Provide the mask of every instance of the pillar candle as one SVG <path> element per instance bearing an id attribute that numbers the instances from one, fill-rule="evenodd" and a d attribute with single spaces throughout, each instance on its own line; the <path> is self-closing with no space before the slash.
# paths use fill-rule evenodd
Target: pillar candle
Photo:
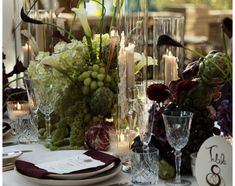
<path id="1" fill-rule="evenodd" d="M 40 51 L 44 51 L 46 48 L 46 32 L 47 26 L 43 24 L 37 24 L 36 27 L 36 41 L 38 45 Z M 48 22 L 49 18 L 48 12 L 47 12 L 43 10 L 38 10 L 37 15 L 37 19 L 43 21 Z"/>
<path id="2" fill-rule="evenodd" d="M 163 55 L 163 57 L 165 64 L 165 84 L 168 85 L 169 85 L 169 84 L 172 80 L 176 80 L 178 78 L 177 61 L 176 57 L 172 55 L 171 51 L 167 52 L 167 53 Z"/>
<path id="3" fill-rule="evenodd" d="M 23 47 L 22 45 L 23 60 L 23 63 L 25 67 L 28 67 L 29 63 L 29 62 L 32 58 L 32 49 L 30 45 L 26 43 Z"/>

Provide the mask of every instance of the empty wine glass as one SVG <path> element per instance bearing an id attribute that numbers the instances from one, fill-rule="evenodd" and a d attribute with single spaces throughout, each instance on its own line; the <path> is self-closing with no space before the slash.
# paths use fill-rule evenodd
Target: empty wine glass
<path id="1" fill-rule="evenodd" d="M 26 75 L 28 74 L 25 74 L 24 79 L 24 84 L 26 89 L 28 100 L 29 107 L 31 116 L 31 120 L 36 126 L 37 124 L 38 117 L 37 114 L 39 106 L 39 102 L 38 105 L 36 99 L 36 94 L 34 88 L 33 81 Z"/>
<path id="2" fill-rule="evenodd" d="M 33 80 L 34 86 L 34 88 L 36 96 L 36 100 L 39 110 L 44 114 L 46 131 L 47 135 L 46 138 L 46 142 L 48 145 L 51 141 L 51 118 L 50 116 L 51 114 L 54 110 L 55 105 L 59 97 L 59 93 L 58 92 L 52 83 L 49 82 L 51 81 L 46 81 L 42 79 L 35 79 Z"/>
<path id="3" fill-rule="evenodd" d="M 174 186 L 184 186 L 189 185 L 192 183 L 190 181 L 181 179 L 180 172 L 181 162 L 181 158 L 182 152 L 181 154 L 181 149 L 185 147 L 188 142 L 188 140 L 190 132 L 191 124 L 193 116 L 193 113 L 188 111 L 169 111 L 167 112 L 162 114 L 165 126 L 166 134 L 169 143 L 171 147 L 175 149 L 175 158 L 176 176 L 174 180 L 170 182 L 166 182 L 167 185 Z"/>
<path id="4" fill-rule="evenodd" d="M 138 121 L 139 125 L 139 133 L 140 139 L 143 144 L 143 148 L 146 150 L 151 139 L 152 131 L 154 120 L 154 114 L 156 107 L 156 106 L 155 102 L 148 99 L 147 98 L 143 105 L 139 105 Z"/>

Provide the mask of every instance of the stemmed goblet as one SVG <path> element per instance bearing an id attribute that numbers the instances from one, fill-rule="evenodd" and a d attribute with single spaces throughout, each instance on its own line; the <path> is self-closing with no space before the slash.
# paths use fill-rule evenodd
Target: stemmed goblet
<path id="1" fill-rule="evenodd" d="M 139 125 L 139 133 L 140 139 L 143 144 L 143 149 L 146 150 L 148 149 L 148 145 L 151 140 L 153 124 L 154 122 L 154 114 L 156 107 L 156 105 L 154 101 L 148 100 L 146 97 L 146 101 L 142 104 L 144 105 L 139 105 L 138 121 Z"/>
<path id="2" fill-rule="evenodd" d="M 33 81 L 29 78 L 27 74 L 25 74 L 24 79 L 24 84 L 26 89 L 28 100 L 29 107 L 31 116 L 31 118 L 30 118 L 32 123 L 34 123 L 37 127 L 37 122 L 38 118 L 37 114 L 39 106 L 39 102 L 38 105 L 36 99 L 36 94 L 34 88 Z"/>
<path id="3" fill-rule="evenodd" d="M 48 144 L 50 144 L 51 140 L 51 118 L 50 116 L 51 114 L 54 110 L 55 105 L 59 97 L 59 93 L 58 92 L 52 83 L 43 79 L 33 79 L 34 84 L 34 88 L 36 97 L 36 104 L 37 104 L 40 111 L 44 114 L 46 131 L 47 136 L 46 137 L 46 141 L 44 141 Z"/>
<path id="4" fill-rule="evenodd" d="M 171 147 L 174 148 L 175 152 L 174 151 L 175 159 L 176 175 L 175 179 L 171 182 L 166 182 L 167 185 L 174 186 L 186 186 L 191 184 L 190 181 L 181 179 L 180 172 L 181 162 L 181 158 L 182 152 L 181 154 L 181 149 L 185 147 L 188 142 L 188 140 L 190 132 L 191 124 L 193 116 L 193 113 L 188 111 L 168 111 L 162 114 L 166 132 L 167 139 Z"/>

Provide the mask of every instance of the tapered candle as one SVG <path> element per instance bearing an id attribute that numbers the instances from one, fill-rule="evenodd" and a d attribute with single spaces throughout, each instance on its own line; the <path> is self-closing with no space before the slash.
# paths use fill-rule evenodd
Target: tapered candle
<path id="1" fill-rule="evenodd" d="M 128 47 L 125 48 L 126 54 L 127 71 L 127 88 L 130 89 L 130 88 L 134 88 L 135 83 L 135 79 L 134 68 L 135 67 L 134 60 L 134 51 L 135 45 L 131 43 L 129 43 Z"/>
<path id="2" fill-rule="evenodd" d="M 119 71 L 118 69 L 119 75 L 119 81 L 118 85 L 119 91 L 118 97 L 119 103 L 118 103 L 120 107 L 120 115 L 121 119 L 125 119 L 127 115 L 128 111 L 128 107 L 127 92 L 127 66 L 126 59 L 125 42 L 125 36 L 123 31 L 121 34 L 120 47 L 120 49 L 118 57 L 118 63 Z"/>

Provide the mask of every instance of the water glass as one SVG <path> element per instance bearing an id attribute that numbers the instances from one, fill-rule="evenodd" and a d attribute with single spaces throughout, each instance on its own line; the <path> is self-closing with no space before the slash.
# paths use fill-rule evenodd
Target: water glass
<path id="1" fill-rule="evenodd" d="M 146 185 L 153 185 L 157 184 L 158 180 L 158 173 L 159 167 L 158 169 L 159 155 L 159 151 L 157 148 L 151 147 L 150 147 L 146 150 L 145 150 L 141 147 L 136 147 L 131 153 L 131 168 L 132 166 L 131 175 L 131 180 L 133 184 Z"/>
<path id="2" fill-rule="evenodd" d="M 32 122 L 30 115 L 28 115 L 26 116 L 17 118 L 16 122 L 15 123 L 15 127 L 17 135 L 17 139 L 19 143 L 25 144 L 36 143 L 38 142 L 38 129 L 37 124 L 36 126 L 34 122 Z"/>

